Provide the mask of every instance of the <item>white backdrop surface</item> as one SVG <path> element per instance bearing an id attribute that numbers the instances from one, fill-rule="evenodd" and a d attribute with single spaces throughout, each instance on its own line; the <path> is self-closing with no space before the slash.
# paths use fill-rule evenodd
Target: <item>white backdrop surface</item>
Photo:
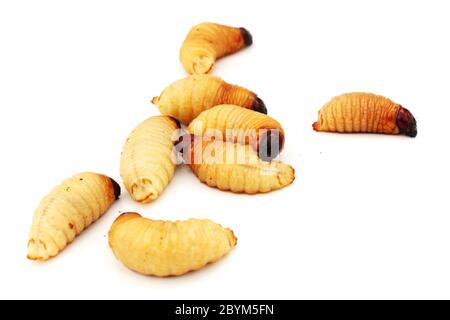
<path id="1" fill-rule="evenodd" d="M 1 1 L 0 7 L 0 128 L 2 153 L 0 166 L 2 210 L 0 228 L 0 298 L 128 298 L 132 299 L 273 298 L 450 298 L 449 136 L 448 121 L 450 114 L 449 96 L 450 82 L 449 11 L 447 1 L 229 1 Z M 286 132 L 286 144 L 281 159 L 296 168 L 296 180 L 292 186 L 271 194 L 251 196 L 225 193 L 201 184 L 188 168 L 179 167 L 172 182 L 158 201 L 147 205 L 134 204 L 126 192 L 104 217 L 89 228 L 57 257 L 43 264 L 26 260 L 26 242 L 33 212 L 42 197 L 64 178 L 85 170 L 102 172 L 120 181 L 118 169 L 120 153 L 125 139 L 135 125 L 158 111 L 149 101 L 171 82 L 186 75 L 178 59 L 179 47 L 191 26 L 204 20 L 245 27 L 253 34 L 255 45 L 217 63 L 215 74 L 230 82 L 244 86 L 258 93 L 265 102 L 271 115 L 282 123 Z M 150 218 L 166 219 L 209 218 L 233 229 L 240 240 L 236 249 L 223 260 L 200 271 L 177 278 L 160 279 L 131 273 L 116 260 L 108 246 L 106 234 L 119 212 L 135 210 Z M 418 136 L 414 139 L 400 136 L 327 134 L 314 132 L 311 127 L 321 106 L 335 95 L 353 91 L 367 91 L 385 95 L 411 110 L 418 121 Z"/>

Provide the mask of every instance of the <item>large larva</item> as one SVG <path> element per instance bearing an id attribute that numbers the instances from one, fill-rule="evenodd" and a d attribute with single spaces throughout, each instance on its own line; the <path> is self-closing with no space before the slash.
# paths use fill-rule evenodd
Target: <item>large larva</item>
<path id="1" fill-rule="evenodd" d="M 253 41 L 250 33 L 244 28 L 238 28 L 222 25 L 215 23 L 202 23 L 193 27 L 188 34 L 180 50 L 180 59 L 187 72 L 191 74 L 204 74 L 211 73 L 214 68 L 215 63 L 217 59 L 251 45 Z"/>
<path id="2" fill-rule="evenodd" d="M 209 220 L 203 220 L 193 219 L 173 222 L 147 219 L 136 213 L 124 213 L 116 219 L 109 232 L 109 244 L 115 256 L 128 268 L 145 275 L 152 275 L 161 277 L 182 275 L 188 272 L 200 269 L 209 263 L 215 262 L 224 256 L 236 246 L 237 240 L 232 231 L 221 226 Z"/>
<path id="3" fill-rule="evenodd" d="M 137 126 L 129 136 L 124 146 L 121 158 L 120 169 L 120 173 L 126 188 L 134 200 L 143 203 L 148 203 L 158 198 L 173 177 L 176 166 L 173 151 L 174 142 L 172 140 L 174 132 L 179 128 L 179 124 L 173 118 L 166 116 L 155 116 L 146 120 Z"/>
<path id="4" fill-rule="evenodd" d="M 190 140 L 189 147 L 183 146 L 183 152 L 185 161 L 200 180 L 209 186 L 217 188 L 224 191 L 231 191 L 235 193 L 245 193 L 249 194 L 264 193 L 280 189 L 291 184 L 295 178 L 295 172 L 292 167 L 280 161 L 274 160 L 269 162 L 261 160 L 258 155 L 250 145 L 214 140 L 205 139 L 191 135 Z M 179 144 L 186 144 L 184 136 L 183 141 Z"/>
<path id="5" fill-rule="evenodd" d="M 28 248 L 28 258 L 34 260 L 46 260 L 56 255 L 66 247 L 80 233 L 104 214 L 112 204 L 120 195 L 120 186 L 112 179 L 106 176 L 99 174 L 86 172 L 74 176 L 64 181 L 52 190 L 48 195 L 44 197 L 35 211 L 31 228 L 29 235 Z"/>
<path id="6" fill-rule="evenodd" d="M 189 124 L 188 131 L 192 134 L 202 136 L 205 134 L 220 134 L 223 140 L 247 144 L 251 144 L 263 160 L 270 160 L 276 157 L 283 147 L 284 143 L 284 131 L 278 121 L 266 115 L 257 112 L 232 105 L 220 105 L 204 111 Z"/>
<path id="7" fill-rule="evenodd" d="M 152 101 L 162 114 L 171 116 L 186 124 L 188 124 L 203 111 L 212 107 L 223 104 L 231 104 L 260 112 L 266 114 L 267 110 L 263 101 L 254 93 L 240 86 L 229 84 L 217 77 L 209 75 L 194 75 L 183 79 L 179 80 L 166 87 L 159 97 L 154 97 Z"/>
<path id="8" fill-rule="evenodd" d="M 334 98 L 329 102 L 323 106 L 318 115 L 318 121 L 313 124 L 314 131 L 322 131 L 346 133 L 372 133 L 395 134 L 401 134 L 413 137 L 417 136 L 417 128 L 416 121 L 411 112 L 387 98 L 369 93 L 348 93 Z"/>

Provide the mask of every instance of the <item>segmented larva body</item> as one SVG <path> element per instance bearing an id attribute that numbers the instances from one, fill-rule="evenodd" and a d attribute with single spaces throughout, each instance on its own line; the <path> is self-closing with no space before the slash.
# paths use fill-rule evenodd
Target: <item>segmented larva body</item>
<path id="1" fill-rule="evenodd" d="M 99 174 L 86 172 L 74 176 L 64 181 L 56 187 L 46 196 L 42 200 L 34 213 L 31 229 L 29 234 L 28 249 L 28 258 L 32 260 L 46 260 L 56 255 L 66 247 L 78 235 L 86 228 L 98 219 L 107 211 L 114 201 L 118 199 L 120 195 L 120 186 L 112 179 L 106 176 Z"/>
<path id="2" fill-rule="evenodd" d="M 280 189 L 291 184 L 295 178 L 295 171 L 291 166 L 287 165 L 280 161 L 274 160 L 269 162 L 261 160 L 258 155 L 250 145 L 222 141 L 218 140 L 206 141 L 202 141 L 198 136 L 190 145 L 190 157 L 188 158 L 184 155 L 186 162 L 201 181 L 212 187 L 225 191 L 230 191 L 236 193 L 245 193 L 249 194 L 264 193 Z"/>
<path id="3" fill-rule="evenodd" d="M 238 51 L 243 48 L 251 45 L 253 41 L 250 33 L 244 28 L 238 28 L 222 25 L 215 23 L 202 23 L 193 27 L 188 34 L 180 50 L 180 59 L 187 72 L 191 74 L 204 74 L 211 73 L 214 68 L 216 60 L 224 56 Z"/>
<path id="4" fill-rule="evenodd" d="M 276 157 L 283 147 L 285 135 L 280 123 L 267 115 L 233 105 L 220 105 L 204 111 L 189 124 L 188 131 L 192 134 L 202 136 L 205 134 L 221 134 L 223 141 L 238 142 L 244 144 L 250 144 L 258 152 L 259 156 L 265 160 L 270 160 Z"/>
<path id="5" fill-rule="evenodd" d="M 173 118 L 166 116 L 155 116 L 146 120 L 137 126 L 128 137 L 123 149 L 120 166 L 120 173 L 127 190 L 135 201 L 142 203 L 148 203 L 158 198 L 173 177 L 176 166 L 176 162 L 174 156 L 174 148 L 173 134 L 179 127 L 178 123 Z"/>
<path id="6" fill-rule="evenodd" d="M 417 128 L 416 121 L 411 112 L 387 98 L 369 93 L 348 93 L 334 98 L 329 102 L 323 106 L 319 112 L 318 121 L 313 124 L 314 131 L 322 131 L 346 133 L 372 133 L 395 134 L 403 134 L 412 137 L 417 136 Z"/>
<path id="7" fill-rule="evenodd" d="M 203 111 L 212 107 L 223 104 L 231 104 L 263 113 L 267 114 L 267 110 L 263 101 L 258 98 L 256 94 L 240 86 L 229 84 L 217 77 L 209 75 L 194 75 L 187 78 L 179 80 L 166 87 L 159 97 L 154 97 L 152 101 L 162 114 L 171 116 L 186 124 L 188 124 Z"/>
<path id="8" fill-rule="evenodd" d="M 172 222 L 147 219 L 136 213 L 124 213 L 116 219 L 109 232 L 109 244 L 115 256 L 128 268 L 142 274 L 162 277 L 171 276 L 177 276 L 203 268 L 206 264 L 218 261 L 236 246 L 237 240 L 232 231 L 221 226 L 209 220 L 192 219 L 185 221 Z"/>

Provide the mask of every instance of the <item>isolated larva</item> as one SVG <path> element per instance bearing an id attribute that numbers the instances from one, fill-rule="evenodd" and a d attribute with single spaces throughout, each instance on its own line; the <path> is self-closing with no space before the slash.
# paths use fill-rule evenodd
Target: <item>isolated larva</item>
<path id="1" fill-rule="evenodd" d="M 109 244 L 115 256 L 128 268 L 145 275 L 152 275 L 161 277 L 182 275 L 188 272 L 200 269 L 209 263 L 215 262 L 224 256 L 236 246 L 237 240 L 232 231 L 221 226 L 209 220 L 192 219 L 185 221 L 172 222 L 147 219 L 136 213 L 124 213 L 115 220 L 109 232 Z"/>
<path id="2" fill-rule="evenodd" d="M 253 42 L 251 34 L 244 28 L 238 28 L 222 25 L 215 23 L 202 23 L 193 27 L 188 34 L 180 50 L 180 59 L 187 72 L 191 74 L 204 74 L 211 73 L 214 68 L 215 63 L 217 59 L 240 50 L 245 47 L 250 46 Z"/>
<path id="3" fill-rule="evenodd" d="M 52 190 L 48 195 L 44 197 L 35 211 L 31 228 L 29 235 L 28 248 L 28 258 L 34 260 L 46 260 L 56 255 L 66 247 L 80 233 L 104 214 L 112 204 L 120 195 L 120 186 L 112 179 L 106 176 L 99 174 L 86 172 L 74 176 L 64 181 Z"/>
<path id="4" fill-rule="evenodd" d="M 143 203 L 148 203 L 158 198 L 173 177 L 176 165 L 173 152 L 174 143 L 172 139 L 174 133 L 179 127 L 177 121 L 170 117 L 166 116 L 154 116 L 139 124 L 128 137 L 123 149 L 120 166 L 120 173 L 126 188 L 134 200 Z"/>
<path id="5" fill-rule="evenodd" d="M 254 93 L 240 86 L 229 84 L 217 77 L 209 75 L 194 75 L 187 78 L 179 80 L 166 87 L 159 97 L 154 97 L 152 101 L 162 114 L 171 116 L 181 121 L 186 124 L 188 124 L 203 111 L 212 107 L 223 104 L 232 104 L 266 114 L 267 110 L 263 101 Z"/>
<path id="6" fill-rule="evenodd" d="M 411 112 L 387 98 L 369 93 L 348 93 L 334 98 L 329 102 L 323 106 L 319 112 L 318 121 L 313 124 L 314 131 L 322 131 L 346 133 L 372 133 L 395 134 L 401 134 L 413 137 L 417 136 L 417 128 L 416 121 Z"/>
<path id="7" fill-rule="evenodd" d="M 237 142 L 245 144 L 251 144 L 263 160 L 271 160 L 277 156 L 282 149 L 284 144 L 284 131 L 279 122 L 267 115 L 233 105 L 220 105 L 204 111 L 189 124 L 188 131 L 192 134 L 202 136 L 205 134 L 220 134 L 223 141 Z"/>
<path id="8" fill-rule="evenodd" d="M 258 155 L 251 146 L 238 143 L 226 142 L 219 140 L 205 140 L 201 137 L 191 135 L 189 146 L 183 149 L 185 163 L 189 165 L 192 170 L 200 180 L 209 186 L 217 188 L 224 191 L 231 191 L 237 193 L 245 193 L 249 194 L 264 193 L 280 189 L 291 184 L 295 178 L 295 173 L 292 167 L 280 161 L 274 160 L 269 162 L 261 160 Z M 186 135 L 179 145 L 186 144 Z"/>

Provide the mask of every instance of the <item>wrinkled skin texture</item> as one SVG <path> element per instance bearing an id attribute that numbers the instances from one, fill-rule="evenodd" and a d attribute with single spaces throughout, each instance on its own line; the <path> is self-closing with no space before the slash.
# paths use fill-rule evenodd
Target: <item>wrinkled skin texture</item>
<path id="1" fill-rule="evenodd" d="M 35 211 L 31 228 L 29 235 L 28 248 L 28 258 L 32 260 L 47 260 L 62 251 L 78 235 L 86 228 L 102 216 L 107 211 L 114 201 L 118 199 L 120 195 L 120 187 L 115 181 L 108 177 L 100 174 L 86 172 L 74 176 L 64 181 L 52 190 L 48 195 L 44 197 Z"/>
<path id="2" fill-rule="evenodd" d="M 279 152 L 262 152 L 259 147 L 268 148 L 274 150 L 281 151 L 284 144 L 284 131 L 278 121 L 266 115 L 257 112 L 232 105 L 220 105 L 204 111 L 189 124 L 188 131 L 192 134 L 202 136 L 206 133 L 216 130 L 220 133 L 224 141 L 237 142 L 245 144 L 251 144 L 254 149 L 259 152 L 260 157 L 264 160 L 271 160 L 277 156 Z M 277 145 L 271 146 L 271 139 L 267 137 L 269 134 L 278 135 L 278 139 L 272 142 Z"/>
<path id="3" fill-rule="evenodd" d="M 180 50 L 180 59 L 186 71 L 190 74 L 208 74 L 212 72 L 214 68 L 216 60 L 222 57 L 238 51 L 245 47 L 250 46 L 253 42 L 251 34 L 245 28 L 238 28 L 212 23 L 202 23 L 193 27 L 189 32 Z"/>
<path id="4" fill-rule="evenodd" d="M 236 246 L 237 240 L 232 231 L 221 226 L 209 220 L 203 220 L 193 219 L 173 222 L 147 219 L 136 213 L 124 213 L 116 219 L 109 232 L 109 244 L 116 257 L 128 268 L 141 274 L 162 277 L 183 275 L 188 272 L 200 269 L 210 263 L 218 261 Z"/>
<path id="5" fill-rule="evenodd" d="M 324 106 L 319 112 L 318 121 L 313 124 L 314 131 L 322 131 L 346 133 L 370 133 L 393 134 L 404 134 L 414 138 L 417 134 L 417 128 L 416 121 L 410 112 L 406 109 L 387 98 L 369 93 L 348 93 L 334 98 Z"/>
<path id="6" fill-rule="evenodd" d="M 146 120 L 136 127 L 129 136 L 124 146 L 121 157 L 120 172 L 122 179 L 127 190 L 135 201 L 142 203 L 148 203 L 158 198 L 173 177 L 175 170 L 176 164 L 173 157 L 173 145 L 172 136 L 178 128 L 177 122 L 172 118 L 165 116 L 155 116 Z"/>
<path id="7" fill-rule="evenodd" d="M 223 191 L 230 191 L 236 193 L 244 193 L 248 194 L 265 193 L 283 188 L 291 184 L 295 178 L 295 172 L 292 167 L 280 161 L 274 160 L 270 162 L 261 160 L 258 155 L 250 145 L 244 145 L 239 143 L 225 142 L 217 140 L 211 141 L 202 141 L 202 138 L 191 136 L 190 150 L 189 157 L 184 156 L 185 161 L 200 180 L 211 187 L 215 187 Z"/>
<path id="8" fill-rule="evenodd" d="M 209 75 L 195 75 L 177 81 L 166 87 L 159 97 L 154 97 L 152 102 L 159 110 L 162 114 L 171 116 L 186 124 L 188 124 L 203 111 L 218 105 L 225 104 L 231 104 L 264 113 L 268 112 L 262 100 L 258 98 L 256 94 L 240 86 L 229 84 L 217 77 Z"/>

